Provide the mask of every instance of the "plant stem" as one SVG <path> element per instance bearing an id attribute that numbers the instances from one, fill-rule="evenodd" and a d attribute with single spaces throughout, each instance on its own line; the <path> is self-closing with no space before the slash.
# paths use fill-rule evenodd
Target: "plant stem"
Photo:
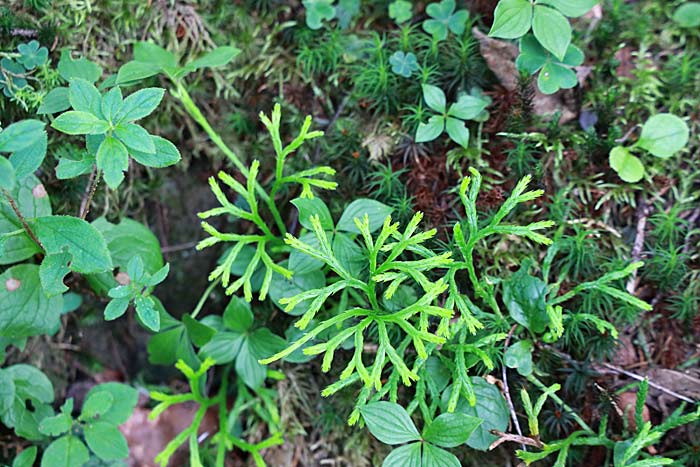
<path id="1" fill-rule="evenodd" d="M 7 199 L 13 211 L 20 221 L 24 229 L 31 239 L 43 250 L 45 249 L 40 241 L 37 237 L 32 230 L 24 217 L 21 213 L 14 199 L 11 195 L 7 190 L 3 189 L 3 193 Z"/>
<path id="2" fill-rule="evenodd" d="M 567 404 L 558 396 L 553 392 L 549 394 L 552 399 L 563 407 L 569 414 L 581 427 L 584 430 L 590 434 L 597 436 L 597 433 Z M 529 381 L 541 390 L 541 391 L 545 392 L 549 389 L 533 375 L 531 375 L 527 377 L 528 382 Z"/>
<path id="3" fill-rule="evenodd" d="M 90 178 L 88 184 L 89 190 L 86 197 L 82 201 L 80 209 L 80 219 L 85 220 L 87 215 L 89 212 L 91 204 L 93 198 L 100 180 L 101 173 L 98 169 L 94 169 L 91 173 Z"/>
<path id="4" fill-rule="evenodd" d="M 213 290 L 221 281 L 221 277 L 219 277 L 209 285 L 205 291 L 202 295 L 197 305 L 190 316 L 194 319 L 202 309 L 207 299 Z"/>
<path id="5" fill-rule="evenodd" d="M 217 447 L 217 454 L 215 463 L 216 467 L 225 467 L 225 462 L 227 431 L 227 395 L 228 379 L 231 366 L 229 364 L 224 367 L 221 383 L 218 396 L 219 402 L 219 443 Z M 222 431 L 224 432 L 222 436 Z"/>
<path id="6" fill-rule="evenodd" d="M 181 81 L 174 81 L 176 88 L 173 95 L 181 101 L 185 109 L 188 113 L 202 128 L 207 134 L 214 144 L 221 150 L 243 175 L 247 179 L 249 176 L 249 170 L 241 160 L 225 143 L 221 137 L 213 128 L 194 102 Z M 271 213 L 278 228 L 283 236 L 287 232 L 286 227 L 276 206 L 273 198 L 268 195 L 257 180 L 255 182 L 255 190 L 259 197 L 264 201 Z"/>

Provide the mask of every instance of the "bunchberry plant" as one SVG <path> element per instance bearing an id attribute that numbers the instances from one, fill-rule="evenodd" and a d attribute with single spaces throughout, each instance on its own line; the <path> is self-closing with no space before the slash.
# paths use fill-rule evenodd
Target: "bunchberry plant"
<path id="1" fill-rule="evenodd" d="M 662 159 L 668 159 L 683 149 L 688 144 L 689 136 L 689 128 L 683 120 L 673 114 L 657 114 L 648 119 L 642 127 L 640 137 L 633 146 L 616 146 L 610 151 L 609 158 L 610 165 L 624 181 L 634 183 L 643 179 L 646 171 L 643 162 L 634 154 L 642 150 Z"/>
<path id="2" fill-rule="evenodd" d="M 427 123 L 420 122 L 416 134 L 416 142 L 420 143 L 433 141 L 446 132 L 454 142 L 465 148 L 469 146 L 470 133 L 466 125 L 465 120 L 476 120 L 482 117 L 489 102 L 485 97 L 465 94 L 461 95 L 456 102 L 448 107 L 445 93 L 439 88 L 432 85 L 426 84 L 422 86 L 424 100 L 427 106 L 436 113 L 430 117 Z"/>

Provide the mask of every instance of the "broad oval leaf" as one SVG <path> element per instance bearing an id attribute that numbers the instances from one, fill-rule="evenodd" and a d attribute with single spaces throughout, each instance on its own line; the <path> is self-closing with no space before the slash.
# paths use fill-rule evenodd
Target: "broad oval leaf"
<path id="1" fill-rule="evenodd" d="M 181 157 L 180 152 L 174 144 L 166 139 L 158 136 L 150 135 L 150 137 L 154 145 L 155 151 L 151 154 L 132 149 L 130 152 L 131 157 L 142 165 L 157 168 L 162 168 L 171 166 L 180 161 Z"/>
<path id="2" fill-rule="evenodd" d="M 445 450 L 430 444 L 425 444 L 423 448 L 422 463 L 421 467 L 461 467 L 461 463 L 455 455 Z"/>
<path id="3" fill-rule="evenodd" d="M 413 443 L 399 447 L 390 452 L 383 462 L 382 467 L 422 467 L 421 460 L 421 443 Z"/>
<path id="4" fill-rule="evenodd" d="M 439 416 L 429 425 L 423 430 L 423 439 L 436 445 L 446 448 L 451 448 L 459 446 L 465 443 L 482 422 L 480 418 L 471 416 L 461 413 L 444 413 Z"/>
<path id="5" fill-rule="evenodd" d="M 506 39 L 515 39 L 524 36 L 530 29 L 532 24 L 533 6 L 529 0 L 501 0 L 498 4 L 494 12 L 494 22 L 488 36 Z"/>
<path id="6" fill-rule="evenodd" d="M 88 461 L 90 456 L 88 450 L 79 438 L 69 435 L 60 438 L 51 443 L 44 452 L 41 463 L 41 467 L 80 467 Z"/>
<path id="7" fill-rule="evenodd" d="M 164 89 L 160 88 L 145 88 L 131 94 L 124 99 L 121 109 L 117 113 L 114 118 L 114 122 L 129 122 L 141 119 L 149 115 L 155 110 L 162 100 L 164 93 Z"/>
<path id="8" fill-rule="evenodd" d="M 684 28 L 694 28 L 700 26 L 700 2 L 691 1 L 684 3 L 678 7 L 673 16 L 673 20 L 680 26 Z"/>
<path id="9" fill-rule="evenodd" d="M 85 440 L 91 451 L 97 455 L 102 461 L 110 461 L 122 459 L 127 457 L 129 452 L 127 441 L 115 425 L 102 421 L 87 424 L 84 429 Z"/>
<path id="10" fill-rule="evenodd" d="M 536 4 L 544 4 L 549 5 L 555 8 L 566 16 L 574 18 L 584 15 L 594 7 L 601 0 L 538 0 Z"/>
<path id="11" fill-rule="evenodd" d="M 432 109 L 440 113 L 446 113 L 446 97 L 443 91 L 438 87 L 433 85 L 427 84 L 422 85 L 423 96 L 427 105 Z"/>
<path id="12" fill-rule="evenodd" d="M 369 430 L 377 439 L 386 444 L 394 445 L 401 444 L 412 441 L 417 441 L 421 439 L 420 435 L 409 415 L 403 407 L 395 403 L 384 401 L 379 401 L 368 404 L 360 409 L 363 418 Z"/>
<path id="13" fill-rule="evenodd" d="M 655 156 L 662 158 L 668 158 L 681 150 L 687 145 L 689 138 L 689 129 L 686 123 L 678 117 L 671 114 L 666 113 L 655 115 L 648 119 L 644 125 L 639 139 L 637 145 L 645 149 Z"/>
<path id="14" fill-rule="evenodd" d="M 442 134 L 445 128 L 445 118 L 441 116 L 435 115 L 431 116 L 427 124 L 420 122 L 416 133 L 415 142 L 420 143 L 429 142 L 434 140 Z"/>
<path id="15" fill-rule="evenodd" d="M 370 199 L 357 199 L 351 203 L 346 207 L 337 224 L 337 230 L 347 232 L 356 233 L 360 233 L 355 223 L 354 219 L 363 219 L 366 214 L 369 218 L 369 231 L 373 232 L 381 227 L 386 219 L 392 212 L 392 208 L 378 201 Z"/>
<path id="16" fill-rule="evenodd" d="M 532 26 L 534 35 L 543 47 L 555 55 L 559 60 L 563 60 L 571 41 L 572 33 L 571 25 L 565 16 L 552 8 L 540 5 L 535 5 Z"/>

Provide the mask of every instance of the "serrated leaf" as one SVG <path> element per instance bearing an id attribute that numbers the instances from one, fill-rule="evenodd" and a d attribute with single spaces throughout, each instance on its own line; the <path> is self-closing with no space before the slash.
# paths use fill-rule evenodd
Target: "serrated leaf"
<path id="1" fill-rule="evenodd" d="M 60 324 L 59 320 L 63 306 L 63 301 L 61 296 L 48 297 L 42 290 L 39 275 L 39 266 L 28 264 L 23 264 L 9 268 L 0 275 L 0 335 L 5 337 L 20 338 L 56 332 Z"/>
<path id="2" fill-rule="evenodd" d="M 87 274 L 110 270 L 113 265 L 104 238 L 95 228 L 82 219 L 69 216 L 48 216 L 36 219 L 33 223 L 35 232 L 48 254 L 62 253 L 65 249 L 72 255 L 71 270 Z"/>
<path id="3" fill-rule="evenodd" d="M 136 310 L 138 316 L 146 327 L 154 332 L 158 332 L 160 328 L 160 317 L 156 309 L 153 300 L 149 297 L 138 296 L 134 301 Z"/>
<path id="4" fill-rule="evenodd" d="M 67 49 L 63 49 L 61 52 L 61 56 L 57 68 L 58 73 L 64 80 L 69 81 L 74 78 L 78 78 L 83 79 L 91 83 L 95 83 L 99 79 L 102 74 L 102 69 L 96 64 L 83 57 L 79 59 L 75 60 L 71 57 L 71 52 Z"/>
<path id="5" fill-rule="evenodd" d="M 101 107 L 102 97 L 100 93 L 93 84 L 83 79 L 75 78 L 70 81 L 69 88 L 69 101 L 72 107 L 76 111 L 90 113 L 101 119 L 102 114 Z"/>
<path id="6" fill-rule="evenodd" d="M 63 280 L 70 270 L 68 265 L 71 259 L 71 255 L 65 252 L 61 252 L 47 255 L 41 263 L 39 271 L 40 281 L 45 294 L 49 297 L 62 294 L 68 290 L 68 287 L 64 284 Z"/>
<path id="7" fill-rule="evenodd" d="M 70 135 L 77 135 L 102 134 L 108 131 L 109 127 L 109 123 L 99 118 L 91 113 L 79 111 L 67 111 L 58 116 L 51 125 L 54 129 Z"/>
<path id="8" fill-rule="evenodd" d="M 102 96 L 100 104 L 100 108 L 103 115 L 106 120 L 112 122 L 114 118 L 121 108 L 123 100 L 121 90 L 118 85 L 116 86 Z"/>
<path id="9" fill-rule="evenodd" d="M 154 145 L 154 152 L 150 154 L 132 149 L 130 152 L 131 157 L 142 165 L 157 168 L 162 168 L 174 165 L 181 160 L 180 152 L 174 144 L 167 140 L 158 136 L 149 135 Z"/>
<path id="10" fill-rule="evenodd" d="M 80 467 L 89 461 L 89 453 L 87 449 L 80 439 L 72 435 L 68 435 L 60 438 L 51 443 L 45 451 L 42 458 L 41 467 Z"/>
<path id="11" fill-rule="evenodd" d="M 122 84 L 134 82 L 154 76 L 161 72 L 161 67 L 156 63 L 144 62 L 135 60 L 122 65 L 117 73 L 116 84 L 120 85 Z"/>
<path id="12" fill-rule="evenodd" d="M 114 122 L 132 122 L 143 118 L 151 114 L 159 106 L 164 94 L 164 89 L 160 88 L 145 88 L 131 94 L 125 98 L 121 107 L 114 118 Z"/>
<path id="13" fill-rule="evenodd" d="M 110 392 L 105 390 L 106 391 L 95 391 L 90 393 L 88 397 L 84 401 L 80 417 L 81 420 L 89 420 L 98 418 L 109 410 L 112 406 L 114 402 L 114 397 Z"/>
<path id="14" fill-rule="evenodd" d="M 40 115 L 62 112 L 70 108 L 70 104 L 68 96 L 69 95 L 69 91 L 67 87 L 57 87 L 48 92 L 42 99 L 41 104 L 36 113 Z"/>
<path id="15" fill-rule="evenodd" d="M 126 458 L 129 453 L 128 445 L 126 440 L 117 427 L 107 422 L 99 421 L 87 425 L 84 429 L 85 440 L 89 448 L 93 452 L 103 461 L 111 461 Z"/>
<path id="16" fill-rule="evenodd" d="M 122 316 L 126 312 L 131 301 L 131 296 L 126 296 L 128 297 L 114 298 L 109 302 L 105 308 L 104 313 L 104 319 L 107 321 L 111 321 L 117 319 Z"/>
<path id="17" fill-rule="evenodd" d="M 115 189 L 120 185 L 124 178 L 124 172 L 128 170 L 128 151 L 122 142 L 112 136 L 107 136 L 100 145 L 96 155 L 96 161 L 98 169 L 102 171 L 104 180 L 111 189 Z"/>

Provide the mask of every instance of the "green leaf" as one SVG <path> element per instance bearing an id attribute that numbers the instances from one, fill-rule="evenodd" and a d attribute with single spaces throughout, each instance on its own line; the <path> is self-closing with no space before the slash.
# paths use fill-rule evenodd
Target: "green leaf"
<path id="1" fill-rule="evenodd" d="M 514 39 L 519 38 L 527 34 L 532 25 L 533 7 L 529 0 L 501 0 L 498 4 L 494 12 L 494 22 L 488 36 L 506 39 Z"/>
<path id="2" fill-rule="evenodd" d="M 370 432 L 380 441 L 386 444 L 394 445 L 406 443 L 412 441 L 417 441 L 421 439 L 420 435 L 409 415 L 404 408 L 397 404 L 383 401 L 369 403 L 360 409 L 363 418 Z"/>
<path id="3" fill-rule="evenodd" d="M 332 248 L 333 252 L 340 263 L 351 275 L 358 277 L 367 266 L 367 259 L 363 251 L 351 237 L 344 233 L 339 232 L 334 235 L 332 243 Z"/>
<path id="4" fill-rule="evenodd" d="M 52 114 L 65 111 L 70 108 L 69 95 L 68 87 L 57 87 L 48 92 L 42 99 L 41 104 L 37 111 L 38 115 Z"/>
<path id="5" fill-rule="evenodd" d="M 595 5 L 599 3 L 599 0 L 538 0 L 537 3 L 549 5 L 555 8 L 565 15 L 573 18 L 581 16 L 585 14 L 592 9 Z"/>
<path id="6" fill-rule="evenodd" d="M 115 267 L 125 268 L 133 256 L 139 256 L 143 262 L 145 271 L 150 274 L 154 274 L 164 266 L 164 262 L 159 241 L 150 229 L 141 223 L 129 218 L 122 218 L 118 224 L 114 224 L 101 217 L 91 223 L 103 236 Z"/>
<path id="7" fill-rule="evenodd" d="M 468 148 L 469 144 L 470 133 L 464 122 L 455 118 L 449 117 L 446 120 L 446 130 L 451 139 L 458 144 L 464 148 Z"/>
<path id="8" fill-rule="evenodd" d="M 205 356 L 213 358 L 219 364 L 226 364 L 232 362 L 238 355 L 246 337 L 238 333 L 225 331 L 216 333 L 211 340 L 201 347 L 201 353 Z"/>
<path id="9" fill-rule="evenodd" d="M 470 381 L 476 397 L 476 404 L 472 407 L 464 398 L 458 401 L 455 413 L 463 413 L 483 420 L 467 441 L 467 445 L 474 449 L 486 451 L 497 438 L 495 435 L 491 434 L 491 430 L 506 431 L 510 421 L 510 415 L 506 402 L 497 386 L 490 384 L 482 377 L 471 377 Z M 443 392 L 442 401 L 443 409 L 447 407 L 451 393 L 451 386 Z"/>
<path id="10" fill-rule="evenodd" d="M 15 177 L 16 177 L 13 165 L 9 160 L 4 157 L 0 156 L 0 188 L 7 190 L 12 190 L 15 186 Z"/>
<path id="11" fill-rule="evenodd" d="M 253 355 L 259 360 L 265 359 L 283 350 L 286 346 L 286 340 L 283 338 L 273 333 L 268 328 L 260 328 L 253 332 L 248 339 Z"/>
<path id="12" fill-rule="evenodd" d="M 477 97 L 465 94 L 464 94 L 459 97 L 456 103 L 451 105 L 448 111 L 448 116 L 455 117 L 464 120 L 472 120 L 476 118 L 485 110 L 489 103 L 487 100 Z"/>
<path id="13" fill-rule="evenodd" d="M 684 3 L 678 7 L 673 16 L 673 20 L 683 28 L 694 28 L 700 26 L 700 2 L 689 1 Z"/>
<path id="14" fill-rule="evenodd" d="M 194 319 L 189 314 L 184 314 L 182 321 L 194 345 L 201 347 L 208 343 L 216 333 L 215 329 L 204 324 Z"/>
<path id="15" fill-rule="evenodd" d="M 138 401 L 138 390 L 121 383 L 111 382 L 93 386 L 86 396 L 86 400 L 92 397 L 94 393 L 97 393 L 106 391 L 112 395 L 112 404 L 109 409 L 101 413 L 99 421 L 108 422 L 114 425 L 119 425 L 127 421 L 136 405 Z"/>
<path id="16" fill-rule="evenodd" d="M 121 109 L 117 113 L 114 118 L 114 122 L 130 122 L 141 119 L 151 114 L 159 106 L 164 94 L 164 89 L 160 88 L 146 88 L 135 92 L 124 99 Z"/>
<path id="17" fill-rule="evenodd" d="M 547 285 L 541 280 L 528 274 L 528 267 L 524 264 L 520 269 L 509 278 L 503 282 L 503 299 L 509 311 L 511 317 L 518 323 L 535 333 L 542 333 L 549 322 L 549 318 L 546 311 L 546 306 L 545 299 L 547 292 Z"/>
<path id="18" fill-rule="evenodd" d="M 542 69 L 538 77 L 538 88 L 545 94 L 553 94 L 560 89 L 570 89 L 576 86 L 578 82 L 575 72 L 569 68 L 553 63 L 547 63 Z"/>
<path id="19" fill-rule="evenodd" d="M 11 196 L 15 199 L 20 212 L 26 220 L 51 214 L 51 204 L 45 189 L 34 175 L 29 175 L 19 182 L 10 192 Z M 25 232 L 5 239 L 3 250 L 0 254 L 0 265 L 13 264 L 28 258 L 39 252 L 40 248 Z M 23 230 L 22 224 L 5 196 L 0 196 L 0 235 Z"/>
<path id="20" fill-rule="evenodd" d="M 61 253 L 65 249 L 72 255 L 71 270 L 86 274 L 106 271 L 112 269 L 112 262 L 104 238 L 95 228 L 82 219 L 69 216 L 48 216 L 36 219 L 33 223 L 35 232 L 48 254 Z"/>
<path id="21" fill-rule="evenodd" d="M 37 456 L 37 446 L 32 446 L 25 449 L 20 454 L 16 456 L 12 463 L 12 467 L 31 467 L 33 466 Z"/>
<path id="22" fill-rule="evenodd" d="M 323 24 L 323 21 L 329 21 L 335 18 L 335 9 L 332 4 L 334 0 L 303 0 L 302 3 L 306 11 L 306 23 L 309 28 L 313 30 L 317 30 L 321 28 Z"/>
<path id="23" fill-rule="evenodd" d="M 102 74 L 102 68 L 85 58 L 81 58 L 76 60 L 72 59 L 70 51 L 64 48 L 61 52 L 61 56 L 57 68 L 60 76 L 65 80 L 70 82 L 70 80 L 76 78 L 83 79 L 91 83 L 95 83 L 99 79 Z"/>
<path id="24" fill-rule="evenodd" d="M 435 115 L 429 118 L 428 124 L 419 123 L 415 139 L 416 143 L 421 143 L 433 141 L 441 135 L 445 129 L 446 119 L 442 116 Z"/>
<path id="25" fill-rule="evenodd" d="M 424 429 L 422 438 L 426 441 L 445 448 L 453 448 L 461 445 L 465 443 L 482 422 L 480 418 L 474 417 L 460 413 L 444 413 L 439 416 L 429 425 Z"/>
<path id="26" fill-rule="evenodd" d="M 547 50 L 554 54 L 558 59 L 563 60 L 571 41 L 572 32 L 570 24 L 566 17 L 557 11 L 551 8 L 535 4 L 532 25 L 534 35 L 542 46 Z"/>
<path id="27" fill-rule="evenodd" d="M 80 439 L 72 435 L 68 435 L 60 438 L 51 443 L 45 451 L 42 458 L 41 467 L 80 467 L 89 461 L 89 453 L 87 449 Z"/>
<path id="28" fill-rule="evenodd" d="M 430 444 L 424 444 L 422 463 L 421 467 L 461 467 L 461 464 L 457 457 L 451 453 L 443 449 L 434 446 Z"/>
<path id="29" fill-rule="evenodd" d="M 533 345 L 531 340 L 522 340 L 510 346 L 504 356 L 504 362 L 507 367 L 517 369 L 519 374 L 526 377 L 533 373 L 533 362 L 532 357 Z"/>
<path id="30" fill-rule="evenodd" d="M 432 35 L 436 40 L 441 41 L 446 39 L 448 35 L 448 31 L 452 31 L 455 35 L 460 35 L 464 32 L 469 15 L 468 10 L 460 10 L 455 13 L 455 0 L 443 0 L 438 3 L 432 3 L 426 7 L 426 13 L 432 18 L 424 21 L 423 28 L 427 33 Z"/>
<path id="31" fill-rule="evenodd" d="M 9 268 L 0 275 L 0 329 L 0 335 L 5 337 L 20 338 L 53 333 L 59 328 L 59 321 L 63 305 L 63 300 L 61 296 L 48 297 L 42 289 L 39 276 L 39 266 L 28 264 L 23 264 Z"/>
<path id="32" fill-rule="evenodd" d="M 108 391 L 104 390 L 100 391 L 91 392 L 88 398 L 86 398 L 81 411 L 80 419 L 85 421 L 98 418 L 109 410 L 112 406 L 114 401 L 114 396 Z"/>
<path id="33" fill-rule="evenodd" d="M 389 62 L 392 67 L 392 71 L 397 74 L 409 78 L 413 73 L 419 69 L 416 56 L 412 53 L 405 53 L 402 51 L 397 51 L 389 57 Z"/>
<path id="34" fill-rule="evenodd" d="M 649 151 L 652 155 L 662 158 L 669 158 L 682 149 L 687 145 L 689 138 L 689 129 L 687 125 L 683 120 L 676 116 L 668 113 L 653 115 L 643 126 L 641 136 L 637 143 L 638 146 Z"/>
<path id="35" fill-rule="evenodd" d="M 266 377 L 267 372 L 266 367 L 258 362 L 258 359 L 253 350 L 249 339 L 244 339 L 237 356 L 235 365 L 236 373 L 249 388 L 256 389 L 262 386 Z"/>
<path id="36" fill-rule="evenodd" d="M 56 170 L 56 177 L 61 180 L 73 178 L 89 173 L 94 167 L 95 163 L 95 158 L 86 151 L 82 151 L 77 155 L 81 159 L 71 159 L 65 156 L 60 158 Z"/>
<path id="37" fill-rule="evenodd" d="M 423 96 L 426 103 L 430 108 L 442 114 L 446 113 L 446 97 L 443 91 L 439 87 L 432 85 L 426 84 L 422 85 Z"/>
<path id="38" fill-rule="evenodd" d="M 116 426 L 106 422 L 100 421 L 86 425 L 84 429 L 85 440 L 89 448 L 103 461 L 111 461 L 126 458 L 129 453 L 128 445 L 124 437 Z"/>
<path id="39" fill-rule="evenodd" d="M 643 164 L 639 158 L 635 156 L 626 148 L 621 146 L 617 146 L 612 149 L 609 156 L 609 161 L 611 168 L 613 168 L 623 181 L 630 183 L 635 183 L 639 181 L 644 177 L 645 169 Z"/>
<path id="40" fill-rule="evenodd" d="M 33 70 L 39 66 L 45 64 L 48 58 L 48 49 L 45 47 L 40 47 L 39 41 L 33 40 L 28 43 L 18 45 L 17 50 L 21 55 L 17 60 L 28 70 Z"/>
<path id="41" fill-rule="evenodd" d="M 231 62 L 234 58 L 240 54 L 240 49 L 230 46 L 223 46 L 215 48 L 214 50 L 208 52 L 201 57 L 187 64 L 187 68 L 194 70 L 206 67 L 212 68 L 216 68 L 224 66 Z"/>
<path id="42" fill-rule="evenodd" d="M 132 149 L 130 153 L 133 159 L 145 166 L 157 168 L 164 168 L 175 164 L 180 161 L 181 156 L 178 150 L 174 144 L 167 140 L 158 136 L 149 135 L 154 145 L 155 152 L 151 154 Z"/>
<path id="43" fill-rule="evenodd" d="M 14 152 L 23 149 L 32 145 L 45 133 L 44 130 L 45 124 L 38 120 L 27 119 L 12 124 L 3 129 L 0 133 L 0 152 Z"/>
<path id="44" fill-rule="evenodd" d="M 315 215 L 319 217 L 321 225 L 324 230 L 332 230 L 334 226 L 333 220 L 327 205 L 322 200 L 317 197 L 312 199 L 304 198 L 296 198 L 290 202 L 297 208 L 298 212 L 299 223 L 304 227 L 312 231 L 313 228 L 309 218 Z"/>
<path id="45" fill-rule="evenodd" d="M 112 136 L 108 136 L 100 145 L 96 155 L 96 161 L 98 169 L 102 171 L 104 179 L 107 184 L 111 189 L 115 189 L 120 185 L 124 178 L 124 173 L 128 168 L 128 151 L 122 142 Z"/>
<path id="46" fill-rule="evenodd" d="M 79 111 L 69 111 L 61 114 L 52 122 L 51 126 L 57 130 L 70 135 L 103 134 L 109 130 L 109 123 L 99 118 L 91 113 Z"/>
<path id="47" fill-rule="evenodd" d="M 366 214 L 369 218 L 369 231 L 374 232 L 382 226 L 385 220 L 392 212 L 392 208 L 376 200 L 360 198 L 355 200 L 346 207 L 337 224 L 337 230 L 352 233 L 360 233 L 353 219 L 362 220 Z"/>
<path id="48" fill-rule="evenodd" d="M 254 319 L 250 304 L 240 297 L 234 296 L 229 303 L 224 311 L 223 318 L 223 322 L 226 327 L 231 330 L 240 333 L 244 333 L 250 329 L 253 323 Z"/>
<path id="49" fill-rule="evenodd" d="M 129 295 L 128 297 L 118 298 L 113 298 L 108 304 L 105 308 L 104 313 L 104 319 L 107 321 L 111 321 L 123 316 L 126 312 L 131 301 L 131 297 Z"/>
<path id="50" fill-rule="evenodd" d="M 90 113 L 101 119 L 102 115 L 101 107 L 102 97 L 100 93 L 93 84 L 83 79 L 75 78 L 70 81 L 69 88 L 69 101 L 72 107 L 76 111 Z"/>
<path id="51" fill-rule="evenodd" d="M 159 314 L 151 297 L 146 297 L 140 296 L 135 299 L 135 304 L 137 315 L 145 326 L 149 329 L 155 332 L 158 332 L 160 328 L 160 318 Z"/>
<path id="52" fill-rule="evenodd" d="M 48 140 L 46 133 L 43 129 L 35 140 L 33 144 L 15 151 L 9 159 L 13 166 L 17 180 L 20 180 L 39 169 L 45 158 Z"/>
<path id="53" fill-rule="evenodd" d="M 113 122 L 114 118 L 121 108 L 123 101 L 121 90 L 118 86 L 116 86 L 102 96 L 100 104 L 101 111 L 104 117 L 108 121 Z"/>
<path id="54" fill-rule="evenodd" d="M 402 0 L 394 0 L 389 6 L 389 17 L 393 19 L 397 24 L 400 24 L 410 20 L 412 17 L 412 4 L 410 1 Z"/>
<path id="55" fill-rule="evenodd" d="M 173 68 L 177 67 L 178 61 L 174 53 L 171 52 L 154 43 L 142 41 L 135 44 L 133 51 L 134 59 L 140 62 L 152 64 L 162 68 Z"/>
<path id="56" fill-rule="evenodd" d="M 64 277 L 70 272 L 69 263 L 71 259 L 71 254 L 64 252 L 47 255 L 41 263 L 39 271 L 40 281 L 45 294 L 49 297 L 62 294 L 69 289 L 63 282 Z"/>
<path id="57" fill-rule="evenodd" d="M 119 85 L 145 79 L 156 75 L 161 72 L 161 67 L 158 63 L 154 63 L 134 60 L 121 66 L 117 74 L 116 83 Z"/>
<path id="58" fill-rule="evenodd" d="M 161 330 L 155 335 L 150 338 L 147 348 L 150 362 L 154 364 L 170 366 L 174 364 L 177 360 L 182 360 L 192 367 L 196 368 L 201 364 L 192 346 L 187 330 L 181 322 L 175 319 L 166 312 L 158 300 L 156 300 L 156 307 L 159 312 L 161 321 Z"/>
<path id="59" fill-rule="evenodd" d="M 142 127 L 136 124 L 130 123 L 121 123 L 115 127 L 113 134 L 130 149 L 144 153 L 151 154 L 155 154 L 155 145 L 148 132 Z"/>
<path id="60" fill-rule="evenodd" d="M 308 290 L 320 288 L 325 286 L 325 274 L 319 270 L 315 270 L 307 273 L 295 273 L 289 280 L 279 274 L 274 273 L 270 287 L 269 295 L 275 305 L 282 310 L 286 312 L 286 306 L 279 303 L 282 298 L 290 298 Z M 298 304 L 289 314 L 293 316 L 297 316 L 303 314 L 308 308 L 312 300 L 308 299 Z"/>
<path id="61" fill-rule="evenodd" d="M 421 443 L 413 443 L 394 449 L 385 459 L 381 467 L 422 467 L 421 458 Z"/>
<path id="62" fill-rule="evenodd" d="M 45 418 L 39 423 L 39 430 L 42 434 L 53 437 L 57 437 L 62 435 L 71 429 L 73 422 L 70 414 L 60 413 L 54 416 Z"/>
<path id="63" fill-rule="evenodd" d="M 324 265 L 323 261 L 314 258 L 296 249 L 293 249 L 289 256 L 288 267 L 294 274 L 307 274 L 322 269 Z M 320 247 L 320 242 L 314 232 L 308 232 L 300 236 L 299 235 L 299 240 L 315 248 Z"/>

